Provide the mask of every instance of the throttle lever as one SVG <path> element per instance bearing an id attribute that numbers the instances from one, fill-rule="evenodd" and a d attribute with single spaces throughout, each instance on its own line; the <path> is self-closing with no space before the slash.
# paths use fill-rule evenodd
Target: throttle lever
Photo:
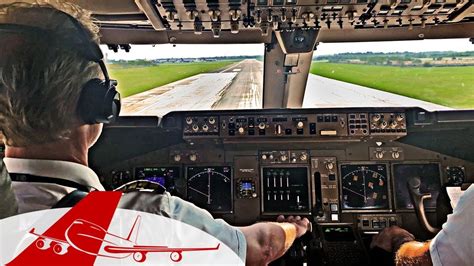
<path id="1" fill-rule="evenodd" d="M 414 207 L 416 215 L 421 226 L 427 231 L 433 234 L 439 233 L 440 229 L 432 226 L 429 222 L 427 218 L 424 206 L 424 200 L 431 199 L 431 193 L 421 193 L 420 191 L 421 181 L 419 177 L 415 177 L 408 180 L 407 185 L 410 196 L 411 201 Z"/>

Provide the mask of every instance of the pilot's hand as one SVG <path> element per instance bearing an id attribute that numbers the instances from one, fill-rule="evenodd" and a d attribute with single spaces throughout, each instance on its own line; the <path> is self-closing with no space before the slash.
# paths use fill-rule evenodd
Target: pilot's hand
<path id="1" fill-rule="evenodd" d="M 378 247 L 386 251 L 391 252 L 396 252 L 400 247 L 402 245 L 407 242 L 414 241 L 415 237 L 410 233 L 404 229 L 397 226 L 390 226 L 392 227 L 385 228 L 377 235 L 374 236 L 370 245 L 370 248 Z"/>
<path id="2" fill-rule="evenodd" d="M 277 222 L 286 222 L 291 223 L 295 225 L 297 229 L 297 237 L 300 237 L 306 233 L 306 232 L 311 231 L 312 226 L 311 225 L 310 221 L 306 218 L 302 218 L 299 216 L 289 216 L 285 218 L 283 215 L 281 215 L 277 217 Z"/>

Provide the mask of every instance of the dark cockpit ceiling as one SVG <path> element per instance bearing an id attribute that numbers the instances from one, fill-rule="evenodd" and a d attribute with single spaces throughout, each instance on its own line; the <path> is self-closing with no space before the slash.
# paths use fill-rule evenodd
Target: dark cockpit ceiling
<path id="1" fill-rule="evenodd" d="M 443 38 L 471 38 L 474 30 L 474 9 L 473 2 L 469 0 L 425 0 L 421 1 L 409 0 L 251 0 L 187 0 L 181 1 L 165 0 L 161 1 L 149 0 L 121 1 L 100 0 L 96 1 L 76 1 L 82 6 L 91 10 L 101 25 L 102 43 L 109 44 L 147 44 L 170 43 L 270 43 L 272 39 L 272 32 L 290 30 L 297 28 L 320 30 L 317 41 L 324 42 L 374 41 L 391 40 L 413 40 Z"/>

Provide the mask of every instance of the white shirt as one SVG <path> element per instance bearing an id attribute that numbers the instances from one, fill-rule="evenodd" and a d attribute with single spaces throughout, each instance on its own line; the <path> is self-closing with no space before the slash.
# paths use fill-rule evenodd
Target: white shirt
<path id="1" fill-rule="evenodd" d="M 430 245 L 430 252 L 433 265 L 440 265 L 449 266 L 454 265 L 458 266 L 465 265 L 473 265 L 474 261 L 474 185 L 471 185 L 464 193 L 460 199 L 452 214 L 448 216 L 447 222 L 442 226 L 442 230 L 435 236 Z"/>
<path id="2" fill-rule="evenodd" d="M 238 228 L 230 226 L 224 221 L 220 219 L 214 219 L 210 213 L 203 209 L 198 208 L 193 204 L 172 196 L 168 193 L 164 193 L 162 196 L 154 193 L 143 193 L 137 194 L 131 193 L 122 197 L 121 204 L 123 208 L 131 209 L 164 215 L 173 219 L 178 220 L 193 226 L 210 234 L 217 238 L 237 253 L 241 259 L 245 261 L 247 248 L 245 236 Z M 79 164 L 65 161 L 39 160 L 4 158 L 5 165 L 9 173 L 24 174 L 28 174 L 37 176 L 57 178 L 68 180 L 103 191 L 104 189 L 94 171 L 87 167 Z M 19 213 L 22 213 L 51 208 L 63 197 L 75 189 L 56 184 L 44 183 L 13 182 L 12 186 L 18 203 Z M 165 202 L 161 204 L 156 204 L 160 201 Z M 156 199 L 161 197 L 161 201 Z"/>
<path id="3" fill-rule="evenodd" d="M 98 177 L 93 170 L 86 166 L 76 163 L 64 161 L 27 159 L 8 158 L 3 159 L 8 172 L 18 174 L 26 174 L 38 176 L 55 178 L 68 180 L 103 191 L 104 189 L 100 182 Z M 13 182 L 12 185 L 18 203 L 19 213 L 23 213 L 50 208 L 56 204 L 62 197 L 77 189 L 55 184 L 47 183 Z"/>

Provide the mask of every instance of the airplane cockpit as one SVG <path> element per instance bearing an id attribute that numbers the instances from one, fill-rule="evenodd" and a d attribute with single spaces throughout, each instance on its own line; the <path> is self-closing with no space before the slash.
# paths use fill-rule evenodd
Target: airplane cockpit
<path id="1" fill-rule="evenodd" d="M 271 265 L 365 265 L 378 263 L 368 249 L 372 237 L 385 228 L 396 225 L 406 229 L 422 240 L 431 239 L 439 230 L 453 209 L 451 192 L 465 190 L 474 179 L 474 112 L 469 110 L 432 110 L 423 106 L 391 106 L 381 101 L 379 105 L 366 105 L 362 97 L 355 106 L 319 106 L 303 107 L 311 64 L 320 44 L 355 42 L 402 41 L 462 38 L 466 43 L 474 42 L 474 4 L 468 0 L 166 0 L 75 1 L 84 8 L 91 10 L 100 27 L 101 43 L 110 53 L 141 49 L 141 45 L 234 44 L 262 44 L 261 73 L 262 90 L 254 109 L 245 106 L 166 111 L 167 106 L 154 106 L 160 113 L 155 116 L 146 112 L 130 112 L 104 128 L 103 134 L 91 151 L 89 161 L 106 189 L 113 190 L 133 180 L 148 180 L 160 183 L 172 194 L 189 201 L 233 225 L 244 226 L 260 221 L 274 221 L 278 215 L 299 215 L 311 220 L 313 231 L 295 242 L 286 255 Z M 224 88 L 233 90 L 232 101 L 251 96 L 243 85 Z M 232 73 L 243 67 L 239 64 L 230 66 L 227 72 Z M 218 91 L 216 95 L 223 96 L 226 91 Z M 147 100 L 153 101 L 154 95 L 149 94 Z M 324 85 L 315 89 L 325 91 Z"/>

